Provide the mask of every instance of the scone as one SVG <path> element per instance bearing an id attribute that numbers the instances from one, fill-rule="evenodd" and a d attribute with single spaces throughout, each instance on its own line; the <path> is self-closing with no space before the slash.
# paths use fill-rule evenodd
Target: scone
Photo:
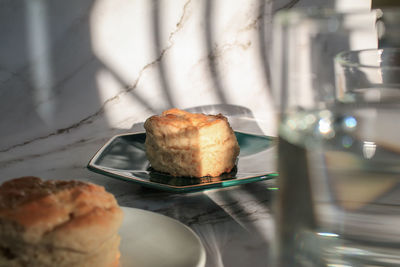
<path id="1" fill-rule="evenodd" d="M 240 149 L 235 135 L 228 122 L 227 118 L 220 114 L 216 115 L 208 115 L 197 113 L 191 113 L 177 109 L 171 109 L 163 112 L 160 116 L 156 115 L 147 119 L 144 125 L 146 132 L 146 139 L 145 143 L 147 156 L 152 168 L 158 171 L 167 173 L 174 176 L 189 176 L 194 177 L 213 176 L 217 176 L 225 172 L 230 172 L 235 165 L 236 159 L 239 154 Z"/>
<path id="2" fill-rule="evenodd" d="M 36 177 L 23 177 L 5 182 L 0 187 L 0 266 L 30 266 L 34 267 L 67 266 L 81 267 L 85 266 L 118 266 L 120 237 L 118 235 L 118 230 L 122 222 L 123 214 L 113 195 L 105 191 L 103 187 L 88 183 L 77 181 L 44 181 Z"/>

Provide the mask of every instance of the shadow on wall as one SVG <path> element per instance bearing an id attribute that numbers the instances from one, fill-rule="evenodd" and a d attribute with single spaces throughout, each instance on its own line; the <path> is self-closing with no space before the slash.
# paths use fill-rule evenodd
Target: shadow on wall
<path id="1" fill-rule="evenodd" d="M 102 105 L 99 95 L 95 77 L 97 72 L 104 67 L 92 50 L 89 15 L 95 1 L 81 0 L 65 1 L 26 0 L 26 1 L 3 0 L 0 9 L 0 31 L 5 41 L 0 49 L 1 92 L 0 119 L 1 136 L 4 141 L 0 146 L 1 152 L 6 152 L 19 145 L 24 145 L 49 136 L 63 134 L 90 122 L 97 117 L 101 117 Z M 107 128 L 107 121 L 102 117 L 102 122 Z"/>
<path id="2" fill-rule="evenodd" d="M 110 127 L 110 123 L 104 115 L 105 107 L 120 95 L 115 95 L 105 101 L 101 99 L 96 76 L 100 71 L 107 72 L 118 84 L 122 93 L 130 97 L 151 113 L 160 113 L 160 108 L 149 101 L 137 91 L 141 71 L 134 82 L 128 81 L 116 70 L 100 59 L 93 50 L 90 15 L 97 1 L 91 0 L 73 0 L 69 1 L 53 0 L 0 0 L 0 29 L 3 39 L 0 51 L 0 136 L 3 140 L 0 144 L 0 152 L 8 152 L 14 148 L 26 145 L 48 137 L 69 133 L 85 125 L 96 123 L 98 129 L 106 129 Z M 162 46 L 161 31 L 163 11 L 159 0 L 152 0 L 151 7 L 153 44 L 157 57 L 141 70 L 145 71 L 147 66 L 156 66 L 163 93 L 164 108 L 176 106 L 176 99 L 172 94 L 171 85 L 164 61 L 161 60 L 166 50 Z M 218 103 L 224 104 L 228 102 L 220 71 L 215 64 L 213 26 L 215 22 L 214 1 L 205 0 L 204 19 L 205 25 L 202 39 L 208 55 L 208 69 Z M 268 42 L 266 34 L 269 30 L 264 28 L 265 1 L 257 0 L 260 8 L 257 18 L 260 26 L 258 30 L 260 45 L 260 51 L 266 80 L 268 84 L 268 68 L 264 42 Z M 184 9 L 190 0 L 182 8 Z"/>

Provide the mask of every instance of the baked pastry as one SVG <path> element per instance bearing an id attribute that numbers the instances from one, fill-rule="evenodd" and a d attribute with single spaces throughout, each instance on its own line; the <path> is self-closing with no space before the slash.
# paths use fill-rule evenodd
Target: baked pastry
<path id="1" fill-rule="evenodd" d="M 191 113 L 177 109 L 171 109 L 163 112 L 160 116 L 156 115 L 147 119 L 144 125 L 146 132 L 146 139 L 145 143 L 147 156 L 152 168 L 160 172 L 164 172 L 174 176 L 189 176 L 194 177 L 213 176 L 217 176 L 225 172 L 230 172 L 235 165 L 236 159 L 239 154 L 240 149 L 235 135 L 228 122 L 227 118 L 220 114 L 216 115 L 208 115 L 197 113 Z"/>
<path id="2" fill-rule="evenodd" d="M 86 266 L 119 266 L 119 248 L 120 238 L 117 232 L 122 222 L 123 214 L 113 195 L 105 191 L 103 187 L 88 183 L 77 181 L 44 181 L 36 177 L 23 177 L 4 182 L 0 187 L 0 265 L 9 267 L 20 266 L 44 267 L 51 266 Z"/>

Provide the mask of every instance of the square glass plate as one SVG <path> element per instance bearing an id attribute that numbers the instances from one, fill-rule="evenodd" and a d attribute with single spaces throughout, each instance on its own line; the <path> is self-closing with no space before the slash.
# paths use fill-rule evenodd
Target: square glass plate
<path id="1" fill-rule="evenodd" d="M 144 186 L 175 192 L 184 192 L 207 189 L 225 187 L 269 179 L 277 176 L 276 171 L 276 148 L 274 138 L 261 135 L 257 135 L 235 131 L 236 136 L 240 147 L 240 152 L 236 166 L 232 172 L 224 174 L 218 177 L 203 177 L 199 178 L 191 177 L 176 177 L 155 171 L 150 168 L 150 164 L 146 157 L 144 144 L 146 136 L 145 132 L 129 133 L 115 136 L 108 141 L 94 156 L 90 161 L 87 166 L 89 170 L 111 177 L 131 182 L 138 183 Z"/>

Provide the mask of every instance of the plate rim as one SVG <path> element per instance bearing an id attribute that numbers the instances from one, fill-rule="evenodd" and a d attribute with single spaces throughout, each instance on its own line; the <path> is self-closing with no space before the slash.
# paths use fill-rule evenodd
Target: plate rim
<path id="1" fill-rule="evenodd" d="M 279 176 L 276 172 L 271 173 L 267 173 L 260 175 L 256 175 L 252 177 L 249 177 L 239 183 L 238 184 L 236 179 L 223 180 L 217 183 L 213 182 L 204 183 L 199 185 L 189 185 L 179 186 L 159 183 L 151 181 L 144 181 L 139 178 L 128 176 L 121 174 L 116 174 L 112 172 L 106 170 L 107 168 L 102 167 L 94 163 L 108 146 L 116 139 L 121 137 L 126 136 L 141 134 L 146 134 L 146 131 L 135 131 L 133 132 L 123 133 L 112 136 L 105 144 L 100 147 L 97 151 L 91 158 L 88 163 L 86 167 L 91 171 L 103 175 L 124 181 L 137 183 L 143 186 L 157 189 L 166 191 L 177 192 L 181 192 L 200 191 L 208 189 L 221 188 L 228 187 L 232 183 L 239 185 L 239 184 L 243 184 L 270 179 Z M 263 135 L 243 132 L 234 130 L 235 133 L 240 133 L 270 139 L 268 140 L 273 141 L 276 139 L 274 137 Z"/>
<path id="2" fill-rule="evenodd" d="M 183 228 L 190 232 L 191 235 L 195 238 L 198 243 L 200 247 L 200 254 L 199 262 L 197 263 L 196 267 L 204 267 L 206 263 L 207 255 L 205 247 L 201 239 L 197 233 L 187 225 L 174 218 L 168 216 L 163 214 L 158 213 L 153 211 L 137 208 L 125 206 L 120 206 L 124 213 L 125 215 L 125 210 L 129 210 L 139 212 L 153 216 L 159 217 L 174 223 L 181 226 Z M 120 232 L 119 234 L 121 237 L 122 241 L 123 237 Z M 121 228 L 124 223 L 122 221 Z"/>

